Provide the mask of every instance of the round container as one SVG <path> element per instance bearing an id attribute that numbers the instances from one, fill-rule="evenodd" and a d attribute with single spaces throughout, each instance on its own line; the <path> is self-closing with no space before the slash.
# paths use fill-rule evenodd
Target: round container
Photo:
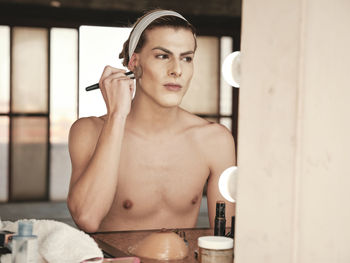
<path id="1" fill-rule="evenodd" d="M 233 239 L 231 238 L 219 236 L 204 236 L 198 238 L 198 243 L 199 251 L 198 258 L 200 263 L 233 263 Z"/>

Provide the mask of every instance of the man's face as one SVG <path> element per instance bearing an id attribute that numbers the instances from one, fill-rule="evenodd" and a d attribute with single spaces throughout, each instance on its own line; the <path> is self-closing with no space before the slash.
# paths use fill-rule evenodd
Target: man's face
<path id="1" fill-rule="evenodd" d="M 171 107 L 179 105 L 189 86 L 193 73 L 193 62 L 195 43 L 194 36 L 190 30 L 180 29 L 176 29 L 169 27 L 161 27 L 147 31 L 146 35 L 147 40 L 139 55 L 138 65 L 141 66 L 143 72 L 139 82 L 141 91 L 155 102 L 164 107 Z"/>

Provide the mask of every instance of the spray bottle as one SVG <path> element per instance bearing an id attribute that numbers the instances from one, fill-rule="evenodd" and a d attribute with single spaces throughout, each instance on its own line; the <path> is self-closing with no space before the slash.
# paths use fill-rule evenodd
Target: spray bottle
<path id="1" fill-rule="evenodd" d="M 12 263 L 33 263 L 37 262 L 38 258 L 38 253 L 37 236 L 32 234 L 33 226 L 33 222 L 29 221 L 18 221 L 18 233 L 12 237 Z"/>

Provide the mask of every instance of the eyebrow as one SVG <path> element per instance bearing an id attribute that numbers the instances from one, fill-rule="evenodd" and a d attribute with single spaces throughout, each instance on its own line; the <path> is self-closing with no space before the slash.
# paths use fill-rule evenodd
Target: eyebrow
<path id="1" fill-rule="evenodd" d="M 155 47 L 151 50 L 156 50 L 158 49 L 168 54 L 172 54 L 174 53 L 169 50 L 165 48 L 158 46 L 156 47 Z M 181 52 L 180 56 L 188 55 L 190 54 L 194 54 L 194 51 L 187 51 L 182 53 Z"/>

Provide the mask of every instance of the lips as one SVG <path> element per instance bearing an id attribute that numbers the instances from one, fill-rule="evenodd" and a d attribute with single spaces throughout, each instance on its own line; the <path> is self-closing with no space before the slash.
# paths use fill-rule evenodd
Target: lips
<path id="1" fill-rule="evenodd" d="M 163 86 L 166 87 L 167 90 L 172 91 L 177 91 L 181 90 L 182 86 L 178 84 L 172 83 L 168 83 Z"/>

